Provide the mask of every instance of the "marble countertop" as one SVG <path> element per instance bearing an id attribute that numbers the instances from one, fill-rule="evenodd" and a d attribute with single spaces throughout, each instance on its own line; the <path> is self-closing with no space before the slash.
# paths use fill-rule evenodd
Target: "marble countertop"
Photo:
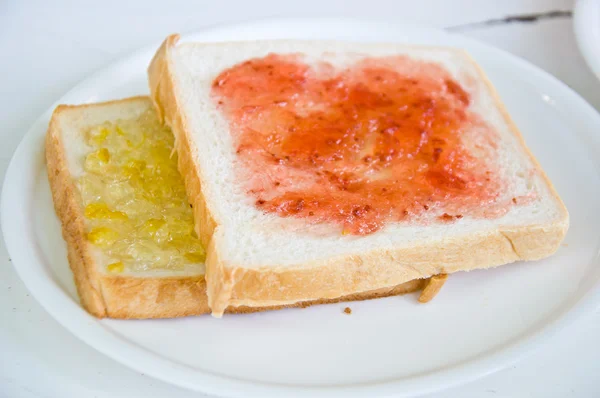
<path id="1" fill-rule="evenodd" d="M 58 98 L 82 79 L 141 46 L 160 40 L 170 33 L 194 31 L 210 25 L 276 16 L 346 16 L 402 22 L 421 23 L 448 29 L 494 45 L 534 63 L 562 80 L 600 110 L 600 84 L 585 64 L 576 45 L 572 27 L 571 11 L 575 2 L 567 0 L 424 0 L 416 1 L 372 0 L 307 0 L 292 2 L 267 0 L 239 1 L 124 1 L 108 0 L 96 2 L 62 0 L 50 3 L 42 1 L 0 2 L 0 48 L 3 58 L 0 68 L 4 95 L 0 97 L 0 118 L 2 122 L 0 156 L 0 179 L 4 177 L 7 165 L 17 145 L 34 120 Z M 30 295 L 14 271 L 4 245 L 0 239 L 0 397 L 196 397 L 205 395 L 189 392 L 135 372 L 108 358 L 78 340 L 50 317 Z M 600 396 L 600 381 L 596 378 L 600 368 L 600 307 L 593 314 L 560 331 L 542 348 L 513 366 L 466 385 L 433 394 L 427 397 L 585 397 Z"/>

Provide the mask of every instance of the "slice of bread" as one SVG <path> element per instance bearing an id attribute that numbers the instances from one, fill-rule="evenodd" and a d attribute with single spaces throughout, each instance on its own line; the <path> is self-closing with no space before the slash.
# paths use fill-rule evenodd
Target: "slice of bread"
<path id="1" fill-rule="evenodd" d="M 202 314 L 208 311 L 204 280 L 204 264 L 196 264 L 178 272 L 166 272 L 162 270 L 143 272 L 124 272 L 117 275 L 106 270 L 107 261 L 103 257 L 102 250 L 88 241 L 89 224 L 84 215 L 84 207 L 76 179 L 85 174 L 83 167 L 86 156 L 93 151 L 86 143 L 85 136 L 90 129 L 106 122 L 135 119 L 148 110 L 150 103 L 147 97 L 136 97 L 123 100 L 96 104 L 57 107 L 50 122 L 46 142 L 46 163 L 55 209 L 62 224 L 63 236 L 67 244 L 69 263 L 74 275 L 81 303 L 88 312 L 98 317 L 129 318 L 158 318 Z"/>
<path id="2" fill-rule="evenodd" d="M 178 269 L 151 268 L 147 270 L 125 269 L 117 273 L 109 271 L 106 265 L 112 261 L 107 259 L 103 250 L 89 241 L 87 235 L 90 231 L 90 220 L 85 217 L 85 208 L 78 182 L 80 177 L 87 174 L 83 167 L 86 157 L 94 150 L 85 139 L 91 128 L 109 123 L 135 120 L 147 113 L 154 115 L 149 97 L 135 97 L 122 100 L 75 106 L 60 105 L 54 112 L 48 130 L 46 142 L 46 159 L 48 176 L 56 212 L 62 224 L 62 232 L 67 245 L 69 263 L 74 277 L 81 303 L 88 312 L 97 317 L 126 318 L 168 318 L 209 313 L 203 263 L 189 263 Z M 396 286 L 357 294 L 353 294 L 333 300 L 323 299 L 295 304 L 299 307 L 339 301 L 361 300 L 409 293 L 423 288 L 427 282 L 423 280 L 414 280 Z M 277 306 L 268 308 L 255 308 L 243 307 L 233 308 L 227 312 L 251 312 L 284 307 Z M 153 129 L 149 127 L 148 134 L 152 134 Z"/>
<path id="3" fill-rule="evenodd" d="M 287 304 L 320 298 L 332 298 L 396 285 L 410 280 L 442 274 L 488 268 L 521 260 L 538 260 L 556 252 L 568 228 L 568 212 L 506 111 L 492 85 L 474 61 L 463 50 L 389 44 L 361 44 L 314 41 L 265 41 L 226 43 L 178 43 L 178 35 L 166 39 L 149 66 L 149 86 L 157 114 L 172 128 L 189 199 L 193 203 L 198 235 L 207 247 L 207 266 L 208 299 L 213 315 L 220 317 L 228 306 L 259 306 Z M 421 212 L 405 219 L 387 220 L 369 234 L 348 233 L 336 222 L 308 222 L 308 218 L 277 214 L 281 207 L 267 211 L 246 182 L 264 179 L 268 184 L 273 175 L 269 170 L 249 167 L 239 140 L 244 121 L 226 113 L 228 104 L 244 100 L 237 88 L 254 90 L 233 112 L 262 112 L 261 101 L 274 94 L 260 84 L 252 86 L 253 75 L 238 75 L 237 85 L 225 102 L 213 91 L 242 67 L 261 62 L 273 54 L 280 59 L 292 60 L 292 69 L 300 62 L 310 71 L 298 78 L 301 84 L 320 74 L 329 77 L 342 75 L 358 64 L 380 66 L 409 80 L 423 68 L 433 70 L 433 85 L 437 87 L 439 78 L 446 76 L 446 95 L 466 95 L 467 113 L 477 120 L 461 131 L 460 144 L 479 165 L 495 170 L 495 177 L 504 184 L 492 199 L 461 214 L 446 214 L 444 201 L 430 212 Z M 274 103 L 285 107 L 292 106 L 299 120 L 314 111 L 314 102 L 296 103 L 292 95 Z M 292 191 L 307 180 L 285 180 Z M 485 143 L 481 130 L 492 132 L 494 139 Z M 255 134 L 269 134 L 269 122 L 262 119 L 263 130 Z M 286 176 L 303 173 L 283 167 Z M 270 125 L 273 132 L 279 128 L 276 121 Z M 304 142 L 318 139 L 308 135 Z M 272 81 L 260 80 L 267 87 Z M 280 70 L 279 79 L 287 79 Z M 284 132 L 285 139 L 294 137 Z"/>

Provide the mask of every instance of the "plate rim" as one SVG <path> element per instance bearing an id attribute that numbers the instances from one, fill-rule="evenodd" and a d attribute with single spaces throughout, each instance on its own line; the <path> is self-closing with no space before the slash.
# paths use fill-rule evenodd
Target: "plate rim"
<path id="1" fill-rule="evenodd" d="M 101 68 L 75 85 L 38 118 L 18 145 L 7 168 L 1 194 L 0 221 L 7 249 L 13 261 L 13 267 L 30 292 L 48 313 L 76 337 L 92 347 L 120 363 L 161 380 L 193 390 L 219 395 L 236 396 L 275 396 L 282 394 L 297 396 L 313 396 L 317 394 L 331 396 L 356 396 L 368 393 L 379 395 L 393 393 L 403 396 L 433 392 L 468 382 L 495 372 L 514 363 L 537 348 L 545 341 L 569 323 L 592 311 L 600 301 L 600 283 L 591 286 L 588 291 L 575 296 L 576 300 L 570 308 L 559 307 L 541 327 L 534 327 L 523 335 L 506 344 L 459 363 L 446 370 L 441 370 L 413 377 L 353 384 L 322 386 L 273 383 L 242 379 L 191 368 L 137 346 L 113 332 L 100 321 L 88 314 L 61 288 L 54 282 L 46 283 L 49 272 L 38 273 L 29 262 L 36 259 L 32 252 L 23 253 L 23 248 L 28 246 L 20 241 L 14 231 L 33 233 L 33 224 L 14 225 L 21 212 L 26 222 L 31 216 L 26 211 L 16 212 L 11 205 L 17 203 L 12 182 L 20 175 L 14 171 L 23 156 L 41 150 L 32 145 L 46 125 L 53 110 L 64 99 L 89 86 L 93 86 L 95 81 L 158 48 L 160 43 L 153 43 L 130 53 Z M 378 20 L 340 17 L 294 17 L 288 18 L 274 17 L 235 23 L 217 24 L 202 30 L 181 34 L 183 41 L 236 28 L 258 26 L 264 24 L 304 24 L 327 23 L 343 25 L 351 24 L 364 26 L 383 25 L 398 32 L 405 30 L 421 30 L 427 33 L 453 37 L 471 45 L 505 58 L 512 64 L 538 76 L 550 84 L 560 86 L 561 91 L 565 91 L 600 122 L 600 114 L 576 92 L 542 69 L 506 51 L 461 35 L 422 25 L 412 24 L 395 25 Z M 52 295 L 58 305 L 50 305 L 43 299 Z M 177 377 L 168 377 L 162 372 L 168 367 Z M 69 318 L 74 313 L 84 316 Z M 23 185 L 30 181 L 20 181 Z M 31 159 L 25 162 L 34 163 Z"/>

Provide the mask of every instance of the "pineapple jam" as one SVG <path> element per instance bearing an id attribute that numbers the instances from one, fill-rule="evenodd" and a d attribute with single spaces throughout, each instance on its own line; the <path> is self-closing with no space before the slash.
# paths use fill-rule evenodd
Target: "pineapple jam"
<path id="1" fill-rule="evenodd" d="M 191 207 L 187 200 L 183 179 L 177 169 L 177 156 L 173 148 L 174 138 L 170 130 L 160 124 L 152 110 L 147 110 L 136 119 L 120 120 L 115 123 L 108 122 L 90 129 L 84 138 L 90 149 L 84 160 L 85 173 L 77 182 L 84 208 L 84 213 L 87 224 L 87 238 L 92 244 L 101 249 L 110 261 L 104 265 L 109 272 L 118 273 L 125 271 L 166 270 L 180 270 L 187 264 L 204 262 L 205 252 L 195 233 Z"/>

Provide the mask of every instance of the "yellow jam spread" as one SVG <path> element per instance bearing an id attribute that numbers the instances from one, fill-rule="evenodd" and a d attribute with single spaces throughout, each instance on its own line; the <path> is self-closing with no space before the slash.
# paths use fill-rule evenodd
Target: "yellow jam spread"
<path id="1" fill-rule="evenodd" d="M 84 213 L 87 223 L 87 239 L 102 250 L 110 261 L 103 265 L 109 273 L 120 273 L 126 271 L 169 270 L 182 270 L 186 264 L 205 262 L 205 252 L 195 232 L 191 207 L 187 200 L 183 179 L 177 169 L 177 156 L 173 149 L 174 138 L 170 130 L 160 124 L 152 110 L 148 110 L 135 119 L 108 122 L 90 129 L 87 133 L 85 139 L 90 148 L 83 162 L 85 172 L 77 181 L 84 207 Z"/>

